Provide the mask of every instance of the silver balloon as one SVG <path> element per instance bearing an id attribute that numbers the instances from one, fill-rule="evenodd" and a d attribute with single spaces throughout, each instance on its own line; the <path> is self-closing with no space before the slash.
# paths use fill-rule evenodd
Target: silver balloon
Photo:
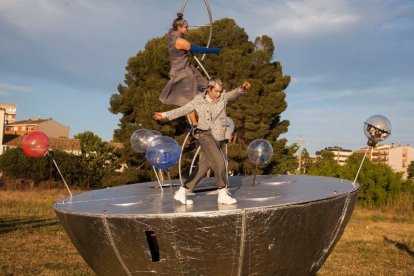
<path id="1" fill-rule="evenodd" d="M 368 144 L 372 146 L 388 138 L 391 134 L 391 124 L 389 120 L 385 117 L 381 115 L 374 115 L 370 117 L 364 122 L 364 133 L 368 139 Z"/>
<path id="2" fill-rule="evenodd" d="M 155 130 L 148 130 L 146 134 L 144 136 L 144 142 L 147 147 L 148 147 L 149 143 L 155 139 L 153 138 L 159 137 L 157 136 L 162 136 L 160 132 Z"/>
<path id="3" fill-rule="evenodd" d="M 130 140 L 133 150 L 138 153 L 145 153 L 147 149 L 149 142 L 153 140 L 156 136 L 161 136 L 161 133 L 157 131 L 153 130 L 143 129 L 137 129 L 131 136 Z"/>
<path id="4" fill-rule="evenodd" d="M 261 165 L 267 163 L 271 158 L 273 154 L 273 149 L 271 145 L 267 140 L 263 139 L 256 139 L 250 143 L 247 150 L 249 159 L 254 163 L 257 165 Z"/>
<path id="5" fill-rule="evenodd" d="M 225 134 L 225 139 L 226 139 L 230 140 L 232 136 L 233 131 L 234 133 L 235 126 L 234 122 L 230 117 L 226 117 L 226 126 L 227 126 Z"/>

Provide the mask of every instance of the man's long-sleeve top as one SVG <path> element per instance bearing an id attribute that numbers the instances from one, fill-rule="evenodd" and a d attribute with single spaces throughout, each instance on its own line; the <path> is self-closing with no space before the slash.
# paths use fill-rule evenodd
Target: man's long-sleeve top
<path id="1" fill-rule="evenodd" d="M 165 112 L 169 120 L 173 120 L 179 117 L 186 115 L 195 110 L 198 115 L 198 128 L 202 130 L 211 130 L 213 136 L 217 141 L 221 141 L 225 139 L 225 132 L 227 127 L 226 118 L 227 117 L 226 108 L 227 104 L 244 93 L 239 87 L 229 92 L 223 92 L 217 101 L 211 101 L 206 92 L 198 95 L 191 101 L 182 107 Z"/>

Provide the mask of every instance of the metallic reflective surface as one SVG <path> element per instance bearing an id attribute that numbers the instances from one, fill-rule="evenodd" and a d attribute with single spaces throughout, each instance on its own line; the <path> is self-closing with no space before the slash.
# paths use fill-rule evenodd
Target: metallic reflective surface
<path id="1" fill-rule="evenodd" d="M 391 135 L 391 130 L 392 130 L 390 121 L 385 117 L 381 115 L 374 115 L 370 117 L 364 122 L 364 133 L 369 140 L 373 145 L 386 139 Z"/>
<path id="2" fill-rule="evenodd" d="M 262 165 L 268 162 L 271 158 L 273 154 L 273 148 L 272 146 L 267 140 L 263 139 L 255 139 L 249 144 L 247 149 L 248 157 L 251 161 L 257 165 Z"/>
<path id="3" fill-rule="evenodd" d="M 195 195 L 189 198 L 194 200 L 194 206 L 174 204 L 170 188 L 165 188 L 163 193 L 158 187 L 158 182 L 141 183 L 82 193 L 56 202 L 54 208 L 69 237 L 81 255 L 98 275 L 260 275 L 307 275 L 315 273 L 321 266 L 339 239 L 352 213 L 359 187 L 354 188 L 351 181 L 324 177 L 298 176 L 257 176 L 255 190 L 250 189 L 253 176 L 235 176 L 229 178 L 231 194 L 239 200 L 235 206 L 217 205 L 217 193 L 214 189 L 214 178 L 205 178 L 199 185 Z M 180 181 L 174 180 L 172 184 L 177 185 Z"/>
<path id="4" fill-rule="evenodd" d="M 145 153 L 147 149 L 149 143 L 156 137 L 161 136 L 161 133 L 155 130 L 141 129 L 136 129 L 131 136 L 130 141 L 132 147 L 135 152 L 140 153 Z"/>

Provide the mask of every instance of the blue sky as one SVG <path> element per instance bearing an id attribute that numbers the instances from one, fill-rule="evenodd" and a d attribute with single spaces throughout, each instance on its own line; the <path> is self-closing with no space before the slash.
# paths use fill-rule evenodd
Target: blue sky
<path id="1" fill-rule="evenodd" d="M 290 144 L 302 140 L 310 153 L 328 146 L 340 146 L 354 150 L 367 145 L 361 124 L 371 115 L 380 114 L 385 116 L 392 122 L 392 134 L 388 142 L 414 145 L 414 1 L 368 0 L 358 1 L 336 0 L 297 0 L 281 1 L 267 0 L 231 1 L 209 0 L 214 19 L 229 17 L 235 19 L 238 25 L 244 28 L 252 41 L 257 36 L 265 34 L 271 36 L 276 46 L 274 59 L 281 62 L 285 74 L 292 76 L 292 82 L 286 90 L 288 109 L 281 115 L 291 123 L 288 133 L 284 135 Z M 161 36 L 169 29 L 172 20 L 184 1 L 163 0 L 0 0 L 0 102 L 17 104 L 17 119 L 21 120 L 33 117 L 53 118 L 63 124 L 71 127 L 71 136 L 87 130 L 92 131 L 105 140 L 110 140 L 120 118 L 108 111 L 110 95 L 116 92 L 117 85 L 123 82 L 127 59 L 143 49 L 147 39 Z M 209 22 L 203 0 L 189 0 L 184 14 L 192 26 Z"/>

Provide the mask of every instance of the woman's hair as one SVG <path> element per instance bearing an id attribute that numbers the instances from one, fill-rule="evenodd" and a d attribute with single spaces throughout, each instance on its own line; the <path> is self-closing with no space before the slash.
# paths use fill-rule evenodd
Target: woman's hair
<path id="1" fill-rule="evenodd" d="M 177 18 L 174 19 L 172 23 L 172 30 L 176 31 L 178 28 L 179 27 L 183 26 L 184 25 L 186 21 L 183 16 L 183 13 L 177 13 Z"/>
<path id="2" fill-rule="evenodd" d="M 216 77 L 211 77 L 211 78 L 208 82 L 208 83 L 207 87 L 210 88 L 216 87 L 214 86 L 217 84 L 221 86 L 222 86 L 222 83 L 220 79 Z"/>

